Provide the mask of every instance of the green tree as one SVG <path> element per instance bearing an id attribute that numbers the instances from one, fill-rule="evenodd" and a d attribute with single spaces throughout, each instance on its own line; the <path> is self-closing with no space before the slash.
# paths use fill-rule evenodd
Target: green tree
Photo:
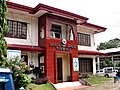
<path id="1" fill-rule="evenodd" d="M 113 67 L 114 65 L 111 60 L 111 58 L 108 58 L 100 62 L 100 68 L 109 67 Z"/>
<path id="2" fill-rule="evenodd" d="M 100 45 L 97 46 L 97 50 L 103 50 L 107 49 L 120 47 L 120 39 L 116 38 L 114 39 L 112 39 L 107 42 L 101 42 Z"/>
<path id="3" fill-rule="evenodd" d="M 120 62 L 117 62 L 116 65 L 116 67 L 120 67 Z"/>
<path id="4" fill-rule="evenodd" d="M 7 23 L 6 16 L 7 9 L 6 0 L 0 0 L 0 67 L 5 67 L 6 61 L 6 57 L 5 56 L 7 52 L 7 43 L 5 39 L 4 38 L 4 34 L 8 31 L 8 27 Z"/>

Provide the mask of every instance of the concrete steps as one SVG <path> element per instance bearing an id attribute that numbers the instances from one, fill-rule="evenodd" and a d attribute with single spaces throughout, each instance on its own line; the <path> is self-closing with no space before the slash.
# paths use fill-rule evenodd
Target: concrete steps
<path id="1" fill-rule="evenodd" d="M 65 88 L 70 87 L 81 86 L 81 83 L 78 81 L 74 81 L 76 82 L 65 82 L 56 84 L 52 84 L 54 85 L 56 89 Z"/>

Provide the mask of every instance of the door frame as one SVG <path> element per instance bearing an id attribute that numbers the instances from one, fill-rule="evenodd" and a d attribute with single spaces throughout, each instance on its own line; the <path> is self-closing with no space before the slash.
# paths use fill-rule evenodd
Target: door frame
<path id="1" fill-rule="evenodd" d="M 67 52 L 65 53 L 57 51 L 55 51 L 54 54 L 54 83 L 56 83 L 57 85 L 58 81 L 58 72 L 57 68 L 58 64 L 57 62 L 57 58 L 60 58 L 58 57 L 56 56 L 59 54 L 69 54 L 70 56 L 70 77 L 72 82 L 73 73 L 72 75 L 73 67 L 72 68 L 73 63 L 72 60 L 72 56 L 71 52 Z M 62 58 L 61 56 L 60 59 L 61 58 Z"/>

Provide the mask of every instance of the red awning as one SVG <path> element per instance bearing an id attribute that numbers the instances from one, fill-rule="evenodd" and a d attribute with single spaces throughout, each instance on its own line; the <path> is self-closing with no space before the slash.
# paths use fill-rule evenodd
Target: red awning
<path id="1" fill-rule="evenodd" d="M 27 51 L 39 52 L 43 52 L 45 50 L 43 48 L 36 46 L 23 45 L 10 44 L 7 44 L 9 50 L 10 49 L 14 49 L 18 50 Z"/>
<path id="2" fill-rule="evenodd" d="M 82 54 L 87 55 L 105 55 L 107 54 L 96 51 L 84 50 L 78 50 L 78 54 L 80 54 L 84 55 Z"/>

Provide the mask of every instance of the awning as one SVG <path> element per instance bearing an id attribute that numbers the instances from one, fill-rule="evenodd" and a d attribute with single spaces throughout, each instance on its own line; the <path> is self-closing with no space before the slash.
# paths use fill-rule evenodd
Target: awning
<path id="1" fill-rule="evenodd" d="M 12 49 L 25 51 L 38 52 L 44 52 L 44 49 L 40 47 L 36 46 L 23 45 L 10 44 L 7 44 L 8 48 L 8 49 Z"/>
<path id="2" fill-rule="evenodd" d="M 78 50 L 78 54 L 80 54 L 84 55 L 82 54 L 87 55 L 107 55 L 107 54 L 96 51 L 86 50 Z"/>

